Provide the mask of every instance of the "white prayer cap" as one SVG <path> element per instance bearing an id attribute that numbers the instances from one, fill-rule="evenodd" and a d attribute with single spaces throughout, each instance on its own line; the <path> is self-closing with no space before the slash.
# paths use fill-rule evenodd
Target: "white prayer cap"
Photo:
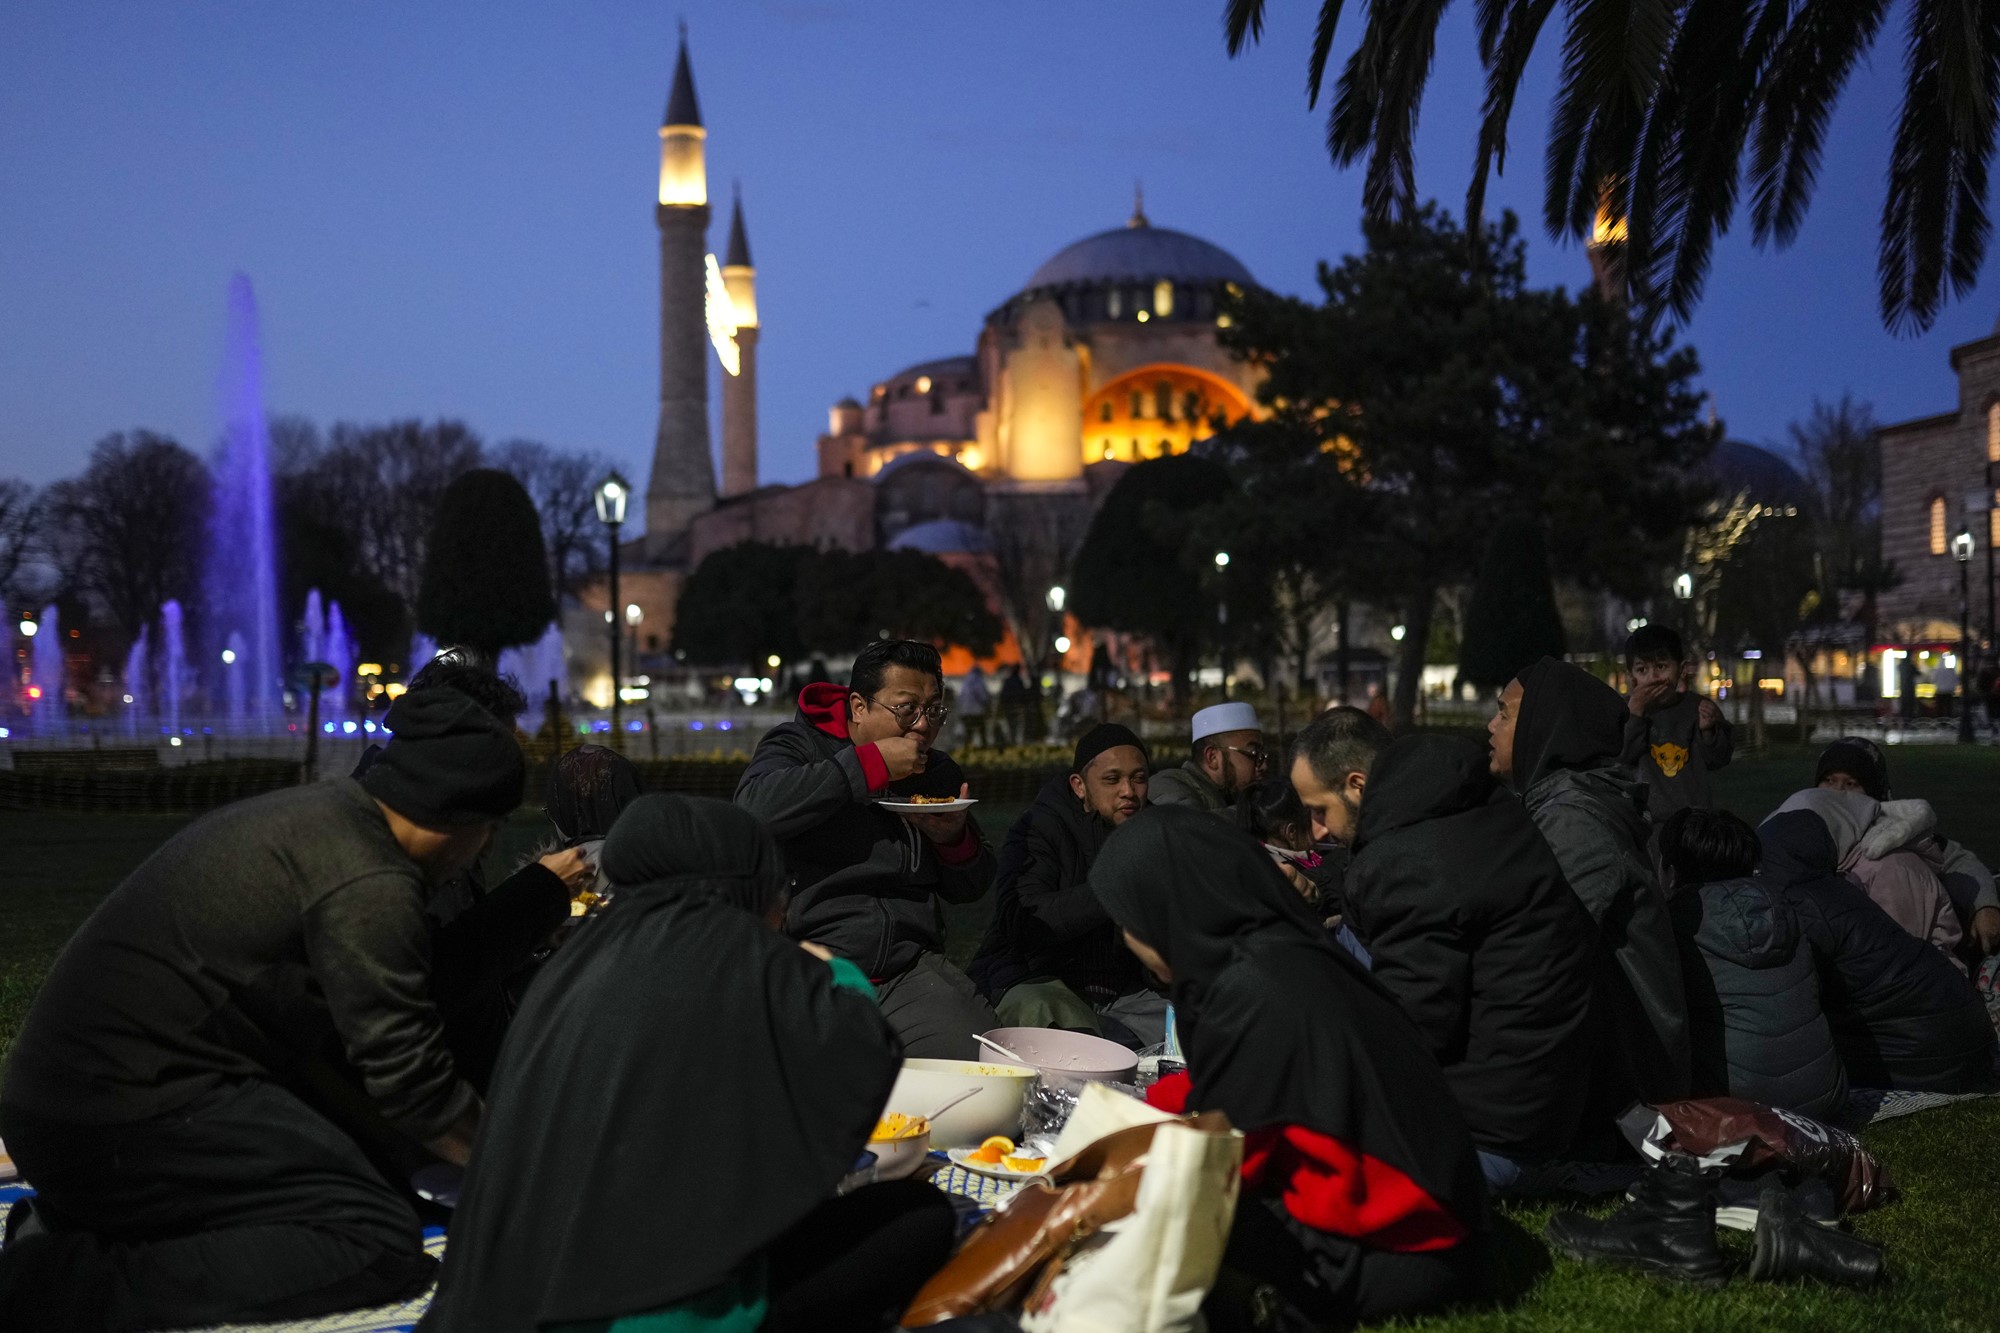
<path id="1" fill-rule="evenodd" d="M 1262 730 L 1254 709 L 1248 702 L 1232 701 L 1204 708 L 1195 713 L 1192 720 L 1191 740 L 1197 742 L 1208 737 L 1230 732 Z"/>

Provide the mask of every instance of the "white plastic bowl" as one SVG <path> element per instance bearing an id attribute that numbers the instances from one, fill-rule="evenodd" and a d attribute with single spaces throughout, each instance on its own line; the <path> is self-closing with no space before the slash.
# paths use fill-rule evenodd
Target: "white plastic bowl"
<path id="1" fill-rule="evenodd" d="M 905 1060 L 883 1113 L 896 1112 L 914 1116 L 925 1115 L 969 1089 L 975 1094 L 933 1118 L 929 1143 L 936 1148 L 974 1147 L 995 1134 L 1018 1139 L 1023 1104 L 1029 1088 L 1037 1081 L 1035 1069 L 1003 1063 L 914 1058 Z M 880 1152 L 880 1146 L 871 1142 L 870 1149 Z"/>
<path id="2" fill-rule="evenodd" d="M 875 1179 L 881 1181 L 900 1180 L 914 1172 L 931 1151 L 931 1131 L 927 1129 L 920 1133 L 896 1139 L 870 1139 L 866 1149 L 876 1156 Z"/>
<path id="3" fill-rule="evenodd" d="M 1136 1077 L 1138 1054 L 1115 1042 L 1089 1034 L 1049 1028 L 1001 1028 L 983 1034 L 1013 1052 L 1051 1083 L 1079 1084 L 1085 1082 L 1130 1083 Z"/>

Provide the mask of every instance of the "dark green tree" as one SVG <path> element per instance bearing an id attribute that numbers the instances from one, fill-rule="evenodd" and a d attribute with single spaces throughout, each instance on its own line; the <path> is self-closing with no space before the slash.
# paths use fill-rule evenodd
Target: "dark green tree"
<path id="1" fill-rule="evenodd" d="M 877 550 L 857 553 L 837 551 L 812 552 L 800 566 L 795 597 L 799 635 L 809 650 L 826 654 L 848 654 L 881 636 L 905 638 L 966 647 L 979 656 L 993 651 L 1004 630 L 976 582 L 964 571 L 923 552 Z"/>
<path id="2" fill-rule="evenodd" d="M 1545 163 L 1544 215 L 1551 235 L 1590 238 L 1602 206 L 1628 226 L 1622 267 L 1635 289 L 1685 317 L 1698 299 L 1716 236 L 1729 228 L 1746 174 L 1754 242 L 1783 247 L 1795 238 L 1812 198 L 1828 125 L 1850 73 L 1867 59 L 1889 7 L 1884 0 L 1631 0 L 1627 3 L 1566 3 L 1560 83 L 1551 112 Z M 1931 325 L 1949 292 L 1962 298 L 1973 289 L 1990 235 L 1986 196 L 2000 107 L 2000 11 L 1988 0 L 1910 0 L 1904 37 L 1904 92 L 1888 163 L 1878 260 L 1881 314 L 1890 327 L 1919 331 Z M 1414 207 L 1414 134 L 1446 3 L 1393 4 L 1375 0 L 1330 101 L 1326 142 L 1337 166 L 1367 160 L 1364 206 L 1378 220 Z M 1508 123 L 1522 80 L 1555 6 L 1552 0 L 1484 0 L 1475 7 L 1487 91 L 1466 212 L 1479 219 L 1488 175 L 1504 168 Z M 1321 95 L 1345 4 L 1321 0 L 1306 82 L 1311 105 Z M 1232 56 L 1261 37 L 1266 0 L 1225 0 L 1226 42 Z"/>
<path id="3" fill-rule="evenodd" d="M 1540 524 L 1531 517 L 1515 515 L 1503 519 L 1492 528 L 1466 613 L 1463 640 L 1459 647 L 1458 665 L 1463 678 L 1482 688 L 1500 688 L 1515 678 L 1522 669 L 1545 656 L 1561 657 L 1567 648 Z"/>
<path id="4" fill-rule="evenodd" d="M 1235 490 L 1228 469 L 1214 459 L 1188 454 L 1141 462 L 1120 476 L 1094 518 L 1075 559 L 1069 605 L 1083 623 L 1150 638 L 1173 667 L 1176 702 L 1186 703 L 1189 677 L 1197 665 L 1203 645 L 1215 641 L 1218 629 L 1218 591 L 1212 565 L 1213 547 L 1189 539 L 1200 518 Z"/>
<path id="5" fill-rule="evenodd" d="M 676 608 L 673 636 L 674 652 L 689 662 L 708 666 L 752 666 L 762 670 L 773 655 L 785 662 L 800 660 L 806 650 L 799 633 L 796 594 L 803 565 L 820 557 L 811 547 L 752 541 L 714 551 L 705 557 L 683 586 Z"/>
<path id="6" fill-rule="evenodd" d="M 441 644 L 466 644 L 493 658 L 503 649 L 535 641 L 557 615 L 540 520 L 530 496 L 513 476 L 495 469 L 477 468 L 461 474 L 444 489 L 428 539 L 416 607 L 416 627 Z"/>
<path id="7" fill-rule="evenodd" d="M 1583 586 L 1637 597 L 1656 587 L 1704 493 L 1694 474 L 1719 432 L 1703 423 L 1694 356 L 1605 302 L 1527 287 L 1523 244 L 1511 214 L 1468 235 L 1432 205 L 1405 219 L 1367 223 L 1367 252 L 1321 268 L 1322 305 L 1252 290 L 1231 303 L 1227 344 L 1267 372 L 1259 396 L 1297 443 L 1267 463 L 1250 456 L 1247 466 L 1273 468 L 1290 488 L 1300 470 L 1320 470 L 1360 491 L 1356 519 L 1342 527 L 1341 565 L 1371 603 L 1396 610 L 1406 627 L 1392 701 L 1397 722 L 1410 721 L 1429 646 L 1437 591 L 1473 578 L 1476 557 L 1500 514 L 1523 513 L 1542 521 L 1556 569 Z"/>

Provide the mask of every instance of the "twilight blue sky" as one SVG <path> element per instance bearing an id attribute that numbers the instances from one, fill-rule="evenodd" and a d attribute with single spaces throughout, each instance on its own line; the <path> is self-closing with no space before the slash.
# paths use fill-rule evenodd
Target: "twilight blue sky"
<path id="1" fill-rule="evenodd" d="M 677 17 L 685 14 L 709 145 L 714 250 L 722 249 L 730 180 L 741 178 L 759 282 L 764 476 L 804 478 L 828 403 L 912 362 L 970 350 L 982 317 L 1062 244 L 1123 221 L 1138 176 L 1153 220 L 1221 243 L 1274 289 L 1309 292 L 1315 261 L 1357 246 L 1360 176 L 1331 168 L 1301 90 L 1312 0 L 1279 0 L 1263 45 L 1232 63 L 1221 45 L 1221 0 L 1023 0 L 991 5 L 882 0 L 691 0 L 682 7 L 614 0 L 554 6 L 519 0 L 368 0 L 332 5 L 73 0 L 0 12 L 0 473 L 45 482 L 74 471 L 104 432 L 146 425 L 201 448 L 214 436 L 227 285 L 234 270 L 250 273 L 262 303 L 269 407 L 322 421 L 457 415 L 485 436 L 599 448 L 643 477 L 656 412 L 657 262 L 651 198 Z M 1875 308 L 1875 227 L 1899 73 L 1899 25 L 1848 90 L 1804 236 L 1785 254 L 1754 253 L 1744 223 L 1724 241 L 1690 337 L 1732 434 L 1775 441 L 1814 398 L 1853 390 L 1889 421 L 1954 406 L 1946 349 L 1994 326 L 1991 279 L 1919 340 L 1884 333 Z M 1467 3 L 1450 14 L 1420 135 L 1420 185 L 1460 207 L 1480 100 Z M 1541 145 L 1555 60 L 1551 42 L 1518 106 L 1510 168 L 1491 198 L 1537 220 Z M 1582 253 L 1549 242 L 1530 225 L 1536 281 L 1576 286 L 1587 277 Z"/>

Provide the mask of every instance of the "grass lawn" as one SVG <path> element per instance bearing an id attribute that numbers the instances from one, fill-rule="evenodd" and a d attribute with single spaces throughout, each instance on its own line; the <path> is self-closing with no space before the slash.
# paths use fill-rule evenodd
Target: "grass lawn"
<path id="1" fill-rule="evenodd" d="M 1883 1124 L 1862 1135 L 1905 1190 L 1900 1204 L 1856 1220 L 1856 1232 L 1888 1245 L 1893 1282 L 1875 1294 L 1737 1283 L 1717 1292 L 1701 1292 L 1554 1258 L 1538 1238 L 1547 1208 L 1509 1210 L 1500 1217 L 1496 1251 L 1503 1282 L 1492 1308 L 1416 1322 L 1412 1327 L 1466 1333 L 1506 1330 L 1679 1330 L 1768 1329 L 1884 1333 L 1888 1330 L 2000 1330 L 2000 1283 L 1993 1245 L 2000 1240 L 2000 1100 L 1953 1107 Z M 8 849 L 8 871 L 0 885 L 0 1056 L 17 1030 L 35 989 L 67 937 L 113 885 L 186 820 L 167 818 L 0 813 L 0 845 Z M 1941 828 L 1994 864 L 2000 860 L 2000 749 L 1924 746 L 1890 752 L 1896 795 L 1928 798 L 1939 810 Z M 1716 774 L 1721 802 L 1753 823 L 1811 780 L 1814 749 L 1778 747 Z M 947 913 L 948 947 L 956 957 L 970 956 L 991 910 L 980 904 Z M 510 861 L 541 835 L 540 820 L 523 815 L 507 828 L 495 860 Z M 987 805 L 980 812 L 989 835 L 997 842 L 1022 807 Z M 1747 1238 L 1724 1232 L 1726 1242 L 1747 1261 Z"/>

